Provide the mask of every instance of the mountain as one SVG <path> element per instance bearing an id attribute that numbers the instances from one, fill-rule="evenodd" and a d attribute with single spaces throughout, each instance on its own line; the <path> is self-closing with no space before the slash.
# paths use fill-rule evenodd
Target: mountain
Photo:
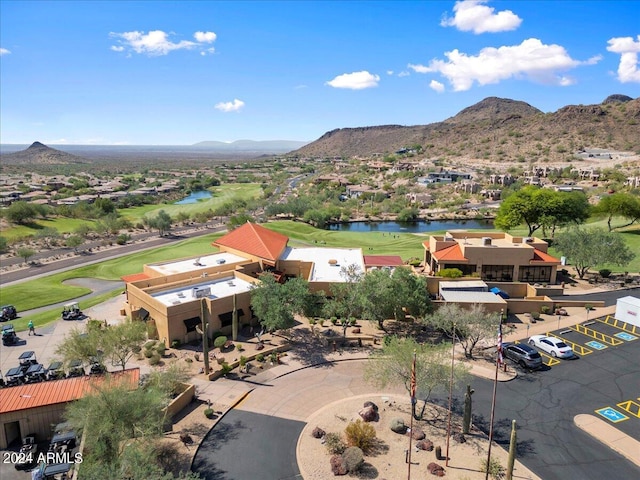
<path id="1" fill-rule="evenodd" d="M 611 95 L 599 105 L 569 105 L 551 113 L 546 113 L 522 101 L 493 97 L 487 98 L 461 111 L 455 116 L 440 122 L 424 125 L 409 126 L 389 125 L 336 129 L 326 133 L 315 141 L 287 155 L 293 157 L 339 157 L 370 156 L 374 154 L 392 154 L 400 149 L 420 146 L 429 157 L 483 159 L 497 161 L 564 161 L 575 151 L 585 148 L 603 148 L 624 151 L 640 152 L 640 98 L 633 99 L 625 95 Z"/>
<path id="2" fill-rule="evenodd" d="M 302 147 L 310 142 L 282 140 L 261 141 L 247 140 L 238 140 L 233 142 L 205 141 L 194 144 L 192 147 L 200 149 L 206 149 L 211 151 L 230 152 L 241 152 L 270 153 L 274 154 L 281 153 L 285 153 Z"/>
<path id="3" fill-rule="evenodd" d="M 0 155 L 1 164 L 12 165 L 58 165 L 81 164 L 90 163 L 87 159 L 49 147 L 37 141 L 24 150 Z"/>

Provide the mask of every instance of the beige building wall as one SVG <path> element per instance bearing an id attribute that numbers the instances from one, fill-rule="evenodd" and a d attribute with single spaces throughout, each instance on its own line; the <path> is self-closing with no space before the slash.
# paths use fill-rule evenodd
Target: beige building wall
<path id="1" fill-rule="evenodd" d="M 38 442 L 51 439 L 52 435 L 52 426 L 62 422 L 64 413 L 67 403 L 63 403 L 39 407 L 0 414 L 0 449 L 6 449 L 8 445 L 15 438 L 7 438 L 7 433 L 11 435 L 15 431 L 20 436 L 16 439 L 21 443 L 21 438 L 29 434 L 35 434 Z M 15 421 L 19 427 L 19 433 L 15 428 Z"/>

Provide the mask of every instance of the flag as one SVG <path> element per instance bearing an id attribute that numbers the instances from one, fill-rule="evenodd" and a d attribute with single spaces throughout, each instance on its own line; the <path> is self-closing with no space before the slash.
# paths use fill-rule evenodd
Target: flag
<path id="1" fill-rule="evenodd" d="M 411 401 L 413 405 L 414 404 L 416 403 L 416 352 L 414 352 L 413 357 L 411 373 L 410 388 Z"/>
<path id="2" fill-rule="evenodd" d="M 498 329 L 497 350 L 497 359 L 498 365 L 502 365 L 503 363 L 503 352 L 502 331 L 502 323 L 500 322 Z"/>

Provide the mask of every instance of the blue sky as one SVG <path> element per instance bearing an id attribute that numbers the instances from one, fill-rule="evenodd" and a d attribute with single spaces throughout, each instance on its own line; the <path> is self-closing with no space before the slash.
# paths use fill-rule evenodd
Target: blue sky
<path id="1" fill-rule="evenodd" d="M 522 100 L 548 113 L 568 104 L 595 104 L 616 93 L 640 97 L 640 1 L 329 1 L 133 2 L 0 0 L 0 143 L 18 143 L 130 145 L 186 145 L 208 140 L 231 141 L 240 139 L 313 141 L 331 129 L 389 124 L 413 125 L 440 122 L 488 96 Z"/>

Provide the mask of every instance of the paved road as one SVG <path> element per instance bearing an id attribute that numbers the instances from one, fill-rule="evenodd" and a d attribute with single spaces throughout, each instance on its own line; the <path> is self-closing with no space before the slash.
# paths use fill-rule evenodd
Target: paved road
<path id="1" fill-rule="evenodd" d="M 189 238 L 210 234 L 226 230 L 225 225 L 218 225 L 213 227 L 165 237 L 151 237 L 150 239 L 140 243 L 129 244 L 113 249 L 95 252 L 82 253 L 80 255 L 45 264 L 24 269 L 7 272 L 3 273 L 1 283 L 3 285 L 29 280 L 34 278 L 75 268 L 140 251 L 156 248 Z"/>
<path id="2" fill-rule="evenodd" d="M 640 397 L 640 339 L 572 360 L 566 361 L 545 371 L 524 373 L 515 380 L 498 384 L 495 419 L 496 439 L 508 448 L 511 420 L 515 419 L 518 424 L 518 452 L 520 461 L 545 480 L 560 480 L 573 479 L 588 480 L 640 478 L 640 469 L 636 466 L 574 425 L 573 419 L 576 414 L 594 414 L 595 410 Z M 488 433 L 488 427 L 493 383 L 484 379 L 474 378 L 472 384 L 476 392 L 473 397 L 474 407 L 474 423 Z M 628 420 L 615 424 L 617 428 L 640 441 L 640 419 L 630 415 Z M 446 396 L 440 396 L 439 403 L 446 404 Z M 456 394 L 459 399 L 464 393 L 460 391 Z"/>

